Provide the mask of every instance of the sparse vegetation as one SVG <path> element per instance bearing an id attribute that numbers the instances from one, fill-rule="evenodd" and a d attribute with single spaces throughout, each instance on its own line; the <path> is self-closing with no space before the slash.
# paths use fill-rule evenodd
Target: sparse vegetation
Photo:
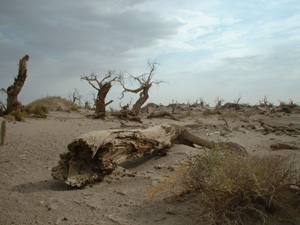
<path id="1" fill-rule="evenodd" d="M 56 109 L 56 111 L 62 111 L 62 108 L 59 104 Z"/>
<path id="2" fill-rule="evenodd" d="M 218 150 L 208 151 L 194 158 L 191 163 L 187 173 L 184 177 L 183 181 L 185 188 L 185 192 L 189 192 L 194 194 L 197 200 L 197 204 L 190 208 L 186 213 L 193 223 L 197 224 L 201 223 L 208 224 L 244 224 L 246 216 L 250 216 L 259 219 L 264 222 L 268 215 L 281 211 L 286 213 L 295 217 L 299 216 L 300 209 L 299 205 L 300 201 L 300 176 L 294 165 L 288 158 L 284 158 L 277 156 L 265 156 L 261 157 L 255 156 L 243 156 L 233 152 L 222 151 Z"/>
<path id="3" fill-rule="evenodd" d="M 34 109 L 39 105 L 48 109 L 48 113 L 50 111 L 69 111 L 78 109 L 79 107 L 78 105 L 64 98 L 57 96 L 49 96 L 47 97 L 38 99 L 27 105 L 26 108 L 33 109 Z"/>
<path id="4" fill-rule="evenodd" d="M 48 107 L 40 104 L 40 103 L 34 106 L 35 107 L 31 106 L 26 106 L 25 108 L 25 112 L 28 114 L 34 114 L 35 117 L 42 118 L 46 118 L 48 113 L 49 113 Z"/>
<path id="5" fill-rule="evenodd" d="M 74 111 L 78 109 L 79 108 L 78 105 L 77 105 L 74 103 L 72 103 L 71 106 L 71 110 Z"/>
<path id="6" fill-rule="evenodd" d="M 21 122 L 25 122 L 25 118 L 24 115 L 26 114 L 19 109 L 15 110 L 17 111 L 13 111 L 6 116 L 6 118 L 13 121 L 15 119 L 17 121 Z"/>

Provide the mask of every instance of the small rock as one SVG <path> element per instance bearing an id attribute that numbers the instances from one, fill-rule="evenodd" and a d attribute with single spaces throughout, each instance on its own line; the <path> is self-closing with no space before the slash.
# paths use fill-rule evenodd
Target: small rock
<path id="1" fill-rule="evenodd" d="M 163 166 L 159 165 L 154 167 L 156 170 L 161 169 L 163 168 L 161 167 Z"/>

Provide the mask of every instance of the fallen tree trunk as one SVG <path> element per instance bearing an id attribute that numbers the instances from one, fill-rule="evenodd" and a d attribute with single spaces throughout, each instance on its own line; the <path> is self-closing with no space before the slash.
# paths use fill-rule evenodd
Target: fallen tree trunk
<path id="1" fill-rule="evenodd" d="M 143 130 L 138 129 L 134 130 L 107 130 L 90 132 L 79 137 L 74 140 L 68 146 L 68 152 L 60 155 L 59 165 L 52 169 L 52 176 L 56 179 L 64 181 L 67 185 L 79 187 L 87 183 L 91 183 L 95 181 L 101 181 L 105 176 L 109 174 L 120 164 L 132 158 L 139 158 L 151 154 L 163 154 L 166 149 L 170 147 L 175 143 L 190 144 L 197 144 L 209 148 L 213 148 L 217 146 L 233 149 L 245 153 L 245 149 L 241 146 L 235 143 L 229 142 L 213 142 L 205 140 L 189 132 L 185 127 L 179 125 L 169 124 L 167 125 L 156 126 Z"/>
<path id="2" fill-rule="evenodd" d="M 273 126 L 262 121 L 258 120 L 257 120 L 265 130 L 266 133 L 264 134 L 268 134 L 270 132 L 282 132 L 289 135 L 296 135 L 300 134 L 300 127 L 296 127 L 280 126 Z"/>
<path id="3" fill-rule="evenodd" d="M 176 121 L 178 121 L 180 120 L 175 117 L 175 116 L 168 112 L 164 111 L 160 111 L 158 112 L 154 112 L 150 114 L 147 118 L 155 118 L 166 117 L 166 116 Z"/>
<path id="4" fill-rule="evenodd" d="M 274 144 L 270 145 L 270 148 L 273 150 L 281 150 L 285 149 L 296 150 L 300 150 L 300 148 L 296 146 L 288 145 L 290 144 L 280 143 L 276 143 L 278 144 Z"/>

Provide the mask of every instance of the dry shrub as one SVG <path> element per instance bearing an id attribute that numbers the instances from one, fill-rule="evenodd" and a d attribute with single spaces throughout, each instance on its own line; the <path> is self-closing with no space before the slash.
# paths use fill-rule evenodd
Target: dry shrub
<path id="1" fill-rule="evenodd" d="M 25 112 L 28 114 L 34 114 L 35 117 L 42 118 L 46 118 L 48 113 L 49 113 L 48 107 L 39 103 L 37 105 L 33 106 L 26 106 L 25 108 Z"/>
<path id="2" fill-rule="evenodd" d="M 56 111 L 63 111 L 61 106 L 59 104 L 56 109 Z"/>
<path id="3" fill-rule="evenodd" d="M 11 120 L 11 118 L 15 118 L 15 120 L 21 122 L 25 122 L 25 120 L 24 115 L 26 114 L 19 109 L 15 110 L 17 111 L 13 111 L 7 115 L 9 116 L 5 118 L 9 118 L 7 119 Z"/>
<path id="4" fill-rule="evenodd" d="M 79 107 L 77 104 L 73 103 L 71 105 L 71 110 L 74 111 L 78 109 Z"/>
<path id="5" fill-rule="evenodd" d="M 68 111 L 75 110 L 79 108 L 79 106 L 72 102 L 64 98 L 57 96 L 50 96 L 42 98 L 41 98 L 34 101 L 26 106 L 26 107 L 33 108 L 37 106 L 37 105 L 41 105 L 47 107 L 49 111 Z"/>
<path id="6" fill-rule="evenodd" d="M 246 217 L 259 219 L 264 223 L 267 216 L 276 212 L 283 212 L 296 218 L 300 211 L 300 177 L 298 171 L 294 168 L 295 164 L 290 159 L 277 156 L 243 156 L 236 153 L 230 153 L 219 150 L 211 150 L 194 158 L 191 163 L 186 175 L 182 180 L 187 192 L 195 194 L 197 203 L 185 213 L 192 222 L 196 224 L 242 224 L 247 220 Z"/>

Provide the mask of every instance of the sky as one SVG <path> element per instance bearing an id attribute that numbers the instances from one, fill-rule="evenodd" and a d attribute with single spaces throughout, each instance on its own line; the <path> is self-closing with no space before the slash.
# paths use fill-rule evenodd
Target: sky
<path id="1" fill-rule="evenodd" d="M 75 88 L 79 90 L 83 100 L 91 101 L 96 90 L 80 77 L 95 73 L 101 78 L 110 70 L 136 76 L 148 72 L 147 61 L 156 60 L 159 64 L 153 79 L 167 81 L 151 88 L 149 102 L 168 104 L 173 102 L 184 103 L 194 103 L 200 98 L 214 106 L 216 97 L 232 103 L 240 97 L 242 103 L 256 104 L 265 97 L 274 104 L 291 100 L 300 104 L 300 0 L 184 0 L 88 0 L 84 1 L 74 0 L 0 0 L 0 88 L 6 88 L 11 85 L 18 71 L 18 62 L 26 54 L 30 55 L 26 82 L 18 98 L 24 105 L 45 96 L 61 96 L 66 98 Z M 113 107 L 118 107 L 120 100 L 123 105 L 139 96 L 127 94 L 124 99 L 120 99 L 122 88 L 116 84 L 112 88 L 106 100 L 114 100 Z M 0 101 L 6 102 L 6 94 L 0 94 Z M 138 87 L 133 83 L 128 83 L 130 88 Z"/>

